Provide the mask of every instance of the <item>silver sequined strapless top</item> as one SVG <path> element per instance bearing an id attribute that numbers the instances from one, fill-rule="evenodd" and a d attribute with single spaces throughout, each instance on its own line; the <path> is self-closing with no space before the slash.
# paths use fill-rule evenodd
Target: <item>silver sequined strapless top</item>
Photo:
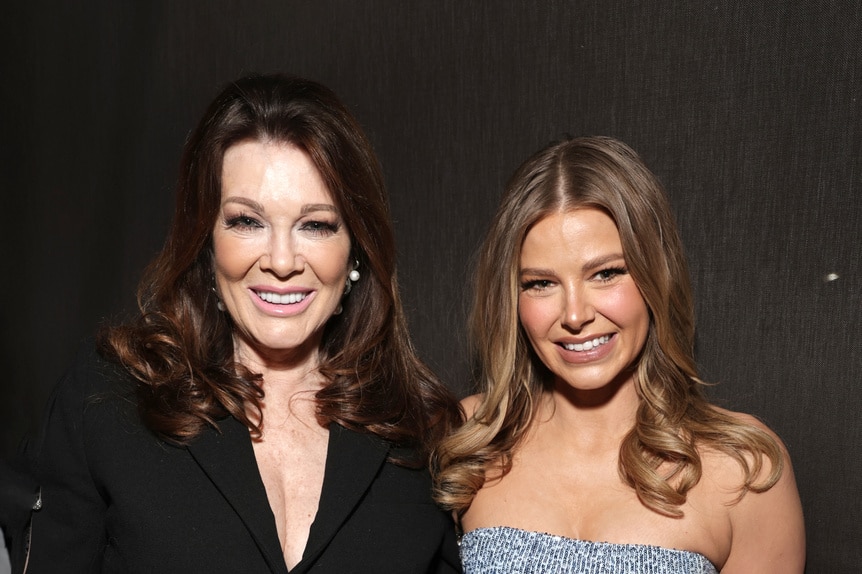
<path id="1" fill-rule="evenodd" d="M 552 574 L 556 573 L 599 574 L 717 574 L 715 567 L 702 555 L 692 552 L 645 545 L 583 541 L 550 534 L 527 531 L 509 527 L 493 527 L 473 530 L 463 535 L 460 544 L 460 551 L 465 574 Z"/>

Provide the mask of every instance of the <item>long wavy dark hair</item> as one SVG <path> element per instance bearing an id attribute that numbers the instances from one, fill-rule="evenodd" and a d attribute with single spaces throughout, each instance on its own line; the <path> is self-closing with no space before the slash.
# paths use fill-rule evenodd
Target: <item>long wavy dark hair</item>
<path id="1" fill-rule="evenodd" d="M 214 100 L 187 141 L 182 156 L 173 223 L 162 251 L 147 269 L 138 289 L 139 316 L 132 322 L 102 330 L 99 347 L 105 355 L 119 362 L 137 379 L 140 410 L 144 422 L 163 439 L 183 445 L 228 414 L 252 429 L 253 436 L 261 435 L 261 377 L 235 362 L 231 318 L 218 310 L 213 277 L 212 233 L 220 206 L 223 156 L 229 147 L 243 141 L 291 144 L 308 154 L 324 180 L 351 237 L 352 257 L 359 261 L 363 276 L 343 300 L 343 312 L 333 317 L 326 326 L 320 351 L 320 372 L 328 382 L 316 395 L 319 421 L 377 435 L 397 445 L 415 449 L 421 455 L 410 462 L 423 465 L 431 447 L 458 419 L 457 405 L 450 393 L 418 358 L 408 334 L 397 285 L 394 237 L 382 175 L 376 156 L 358 123 L 331 90 L 316 82 L 284 75 L 248 76 L 226 86 Z"/>

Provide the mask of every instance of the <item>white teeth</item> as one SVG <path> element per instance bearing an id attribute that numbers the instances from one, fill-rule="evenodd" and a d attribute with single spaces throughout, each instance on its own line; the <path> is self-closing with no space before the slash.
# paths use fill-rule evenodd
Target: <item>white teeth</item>
<path id="1" fill-rule="evenodd" d="M 275 304 L 294 304 L 301 301 L 307 297 L 307 293 L 294 293 L 282 294 L 267 292 L 257 292 L 257 295 L 262 299 L 267 302 Z"/>
<path id="2" fill-rule="evenodd" d="M 608 342 L 611 336 L 602 336 L 583 343 L 565 344 L 562 346 L 569 351 L 588 351 L 593 349 Z"/>

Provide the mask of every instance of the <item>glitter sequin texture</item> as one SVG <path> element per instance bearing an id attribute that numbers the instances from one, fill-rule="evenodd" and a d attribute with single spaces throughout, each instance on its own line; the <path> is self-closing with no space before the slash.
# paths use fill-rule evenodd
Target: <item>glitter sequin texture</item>
<path id="1" fill-rule="evenodd" d="M 474 529 L 463 536 L 459 545 L 465 574 L 672 574 L 717 574 L 715 567 L 702 555 L 691 552 L 638 544 L 618 544 L 584 541 L 548 534 L 504 527 Z"/>

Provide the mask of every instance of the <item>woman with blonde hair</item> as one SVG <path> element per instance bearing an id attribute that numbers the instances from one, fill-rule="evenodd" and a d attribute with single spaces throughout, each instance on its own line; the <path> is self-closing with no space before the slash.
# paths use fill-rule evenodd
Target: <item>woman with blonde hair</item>
<path id="1" fill-rule="evenodd" d="M 694 315 L 690 282 L 681 242 L 664 190 L 634 151 L 610 137 L 589 137 L 555 143 L 529 158 L 514 175 L 480 252 L 471 325 L 480 394 L 464 399 L 467 422 L 440 445 L 434 458 L 437 501 L 457 514 L 462 528 L 461 553 L 465 573 L 539 573 L 802 572 L 805 556 L 802 511 L 788 455 L 777 436 L 752 416 L 728 411 L 707 402 L 694 360 Z"/>

